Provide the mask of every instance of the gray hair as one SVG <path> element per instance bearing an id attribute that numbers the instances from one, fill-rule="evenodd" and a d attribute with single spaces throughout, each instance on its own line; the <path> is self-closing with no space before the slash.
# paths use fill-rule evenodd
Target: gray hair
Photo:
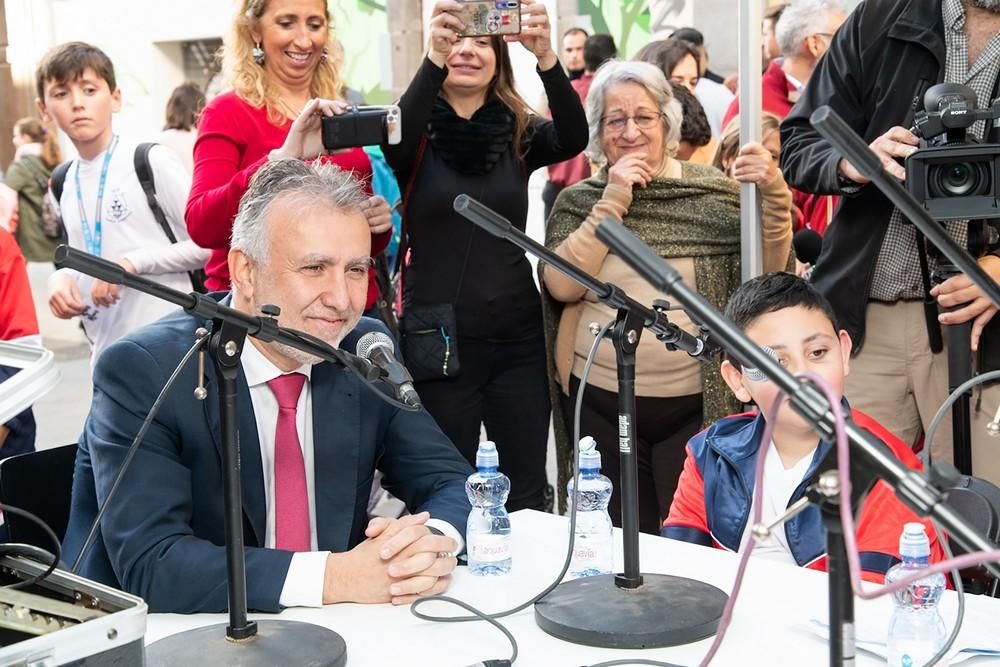
<path id="1" fill-rule="evenodd" d="M 675 98 L 663 72 L 656 66 L 646 62 L 624 61 L 609 61 L 602 65 L 595 74 L 586 101 L 586 111 L 589 128 L 589 143 L 585 153 L 594 162 L 603 166 L 607 161 L 603 145 L 603 125 L 602 120 L 605 110 L 605 98 L 610 88 L 618 84 L 627 83 L 635 83 L 643 87 L 655 102 L 662 114 L 665 136 L 664 148 L 666 156 L 675 156 L 679 144 L 682 115 L 681 105 Z"/>
<path id="2" fill-rule="evenodd" d="M 266 263 L 268 252 L 266 225 L 267 216 L 272 204 L 279 199 L 294 197 L 304 206 L 314 206 L 348 212 L 361 211 L 361 205 L 368 199 L 360 183 L 351 173 L 340 169 L 334 165 L 319 162 L 307 163 L 297 159 L 287 158 L 267 162 L 253 176 L 246 192 L 242 196 L 232 229 L 231 248 L 239 249 L 258 264 Z"/>
<path id="3" fill-rule="evenodd" d="M 774 27 L 775 37 L 783 55 L 787 57 L 797 55 L 804 40 L 811 35 L 825 30 L 828 26 L 827 12 L 837 12 L 846 14 L 846 9 L 842 0 L 796 0 L 785 8 Z"/>

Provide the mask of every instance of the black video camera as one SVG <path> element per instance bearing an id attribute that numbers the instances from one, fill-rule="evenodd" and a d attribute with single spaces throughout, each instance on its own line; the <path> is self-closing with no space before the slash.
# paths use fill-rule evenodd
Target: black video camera
<path id="1" fill-rule="evenodd" d="M 967 130 L 980 119 L 990 124 L 1000 117 L 1000 99 L 990 109 L 978 109 L 976 92 L 964 85 L 944 82 L 931 87 L 924 95 L 924 110 L 915 115 L 913 132 L 921 138 L 920 148 L 908 157 L 905 162 L 907 188 L 935 220 L 967 219 L 972 220 L 1000 218 L 1000 143 L 979 143 L 967 137 Z"/>

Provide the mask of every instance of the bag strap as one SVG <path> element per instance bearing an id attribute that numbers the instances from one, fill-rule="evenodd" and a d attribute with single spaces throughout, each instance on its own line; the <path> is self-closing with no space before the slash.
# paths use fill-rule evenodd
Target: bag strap
<path id="1" fill-rule="evenodd" d="M 149 154 L 152 148 L 158 144 L 154 142 L 143 142 L 136 147 L 133 159 L 135 173 L 144 192 L 148 206 L 160 227 L 171 244 L 176 244 L 178 241 L 156 197 L 155 182 L 152 169 L 149 160 Z M 194 291 L 205 293 L 203 268 L 188 272 Z"/>
<path id="2" fill-rule="evenodd" d="M 24 163 L 27 168 L 31 173 L 37 184 L 41 187 L 43 191 L 48 189 L 48 180 L 49 176 L 46 172 L 40 158 L 33 159 L 33 156 L 24 156 L 20 161 Z"/>
<path id="3" fill-rule="evenodd" d="M 137 145 L 134 155 L 134 170 L 145 194 L 148 206 L 169 241 L 173 244 L 177 243 L 177 238 L 170 226 L 162 209 L 158 203 L 155 190 L 155 181 L 149 161 L 149 152 L 157 143 L 146 142 Z"/>
<path id="4" fill-rule="evenodd" d="M 50 173 L 48 188 L 52 193 L 58 207 L 60 202 L 65 180 L 72 160 L 61 163 Z"/>
<path id="5" fill-rule="evenodd" d="M 919 229 L 916 233 L 916 241 L 918 249 L 918 255 L 924 291 L 923 305 L 930 350 L 935 354 L 943 350 L 943 338 L 940 324 L 938 320 L 938 309 L 937 300 L 930 294 L 932 287 L 925 238 Z"/>
<path id="6" fill-rule="evenodd" d="M 422 134 L 411 171 L 402 196 L 402 215 L 400 241 L 395 263 L 395 274 L 400 274 L 405 263 L 405 256 L 409 249 L 407 230 L 408 209 L 410 199 L 420 167 L 426 150 L 427 142 L 427 134 Z"/>
<path id="7" fill-rule="evenodd" d="M 406 264 L 406 257 L 409 251 L 409 244 L 407 228 L 407 222 L 409 215 L 409 202 L 415 183 L 427 146 L 427 134 L 422 134 L 408 179 L 402 194 L 401 205 L 401 214 L 400 240 L 395 261 L 394 274 L 398 279 L 398 293 L 396 297 L 400 317 L 403 316 L 404 271 Z"/>

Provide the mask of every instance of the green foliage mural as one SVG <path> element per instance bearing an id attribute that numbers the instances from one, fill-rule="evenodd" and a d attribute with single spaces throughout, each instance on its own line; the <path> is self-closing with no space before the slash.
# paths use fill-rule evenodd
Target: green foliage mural
<path id="1" fill-rule="evenodd" d="M 387 0 L 328 0 L 328 6 L 333 18 L 337 36 L 344 48 L 344 77 L 349 87 L 361 91 L 368 104 L 386 104 L 391 102 L 391 93 L 380 86 L 382 56 L 379 37 L 388 33 Z"/>
<path id="2" fill-rule="evenodd" d="M 579 14 L 590 17 L 595 33 L 605 33 L 613 36 L 620 54 L 626 57 L 630 57 L 650 40 L 650 15 L 648 0 L 579 0 Z"/>

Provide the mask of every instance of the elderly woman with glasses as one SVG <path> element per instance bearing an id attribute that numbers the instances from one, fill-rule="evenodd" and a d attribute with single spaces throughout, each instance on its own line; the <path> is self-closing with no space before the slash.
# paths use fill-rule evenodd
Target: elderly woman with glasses
<path id="1" fill-rule="evenodd" d="M 740 217 L 738 184 L 713 167 L 676 160 L 682 112 L 661 70 L 648 63 L 619 61 L 605 64 L 596 73 L 588 99 L 589 158 L 603 167 L 593 177 L 561 192 L 547 224 L 546 245 L 564 258 L 603 281 L 617 285 L 642 304 L 665 298 L 609 250 L 595 235 L 596 228 L 606 217 L 617 219 L 674 266 L 684 278 L 720 310 L 740 282 Z M 639 468 L 640 530 L 656 534 L 669 508 L 684 461 L 686 441 L 705 424 L 737 409 L 722 383 L 716 364 L 703 364 L 682 352 L 668 351 L 648 332 L 638 345 L 635 388 L 637 408 L 635 427 Z M 554 385 L 554 408 L 561 478 L 568 476 L 572 447 L 565 435 L 571 420 L 582 369 L 594 339 L 589 323 L 605 324 L 616 314 L 583 288 L 548 265 L 540 272 L 548 295 L 545 312 Z M 600 346 L 583 399 L 581 434 L 595 436 L 606 473 L 617 483 L 609 509 L 616 524 L 620 526 L 617 383 L 614 347 L 605 342 Z M 788 189 L 765 149 L 748 143 L 733 170 L 735 179 L 757 182 L 764 197 L 784 197 L 786 215 L 766 216 L 763 224 L 763 270 L 782 270 L 788 263 L 791 240 Z M 682 311 L 672 311 L 669 320 L 694 334 L 698 329 Z"/>

